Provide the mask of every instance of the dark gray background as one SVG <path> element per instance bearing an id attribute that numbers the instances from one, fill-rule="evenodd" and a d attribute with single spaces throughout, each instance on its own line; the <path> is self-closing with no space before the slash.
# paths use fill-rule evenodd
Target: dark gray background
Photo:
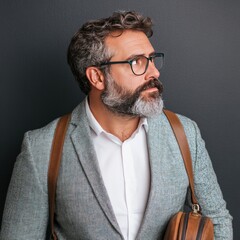
<path id="1" fill-rule="evenodd" d="M 83 97 L 71 74 L 66 62 L 66 49 L 73 34 L 86 20 L 109 16 L 113 11 L 120 9 L 135 10 L 152 17 L 155 23 L 155 32 L 152 41 L 156 50 L 164 52 L 166 57 L 165 66 L 161 73 L 161 79 L 165 87 L 164 97 L 166 107 L 174 111 L 188 116 L 197 122 L 201 130 L 211 157 L 220 184 L 229 209 L 234 218 L 235 234 L 234 239 L 240 239 L 240 211 L 239 207 L 240 195 L 238 184 L 239 180 L 239 166 L 240 146 L 238 138 L 240 131 L 240 115 L 239 111 L 240 93 L 240 1 L 228 0 L 204 0 L 200 1 L 190 0 L 170 0 L 166 1 L 158 0 L 130 0 L 112 1 L 74 0 L 62 1 L 50 0 L 35 1 L 31 0 L 19 1 L 15 0 L 9 1 L 0 0 L 0 90 L 1 130 L 0 144 L 1 148 L 0 155 L 0 217 L 1 217 L 7 189 L 15 159 L 20 150 L 21 142 L 25 131 L 43 126 L 55 118 L 73 109 Z"/>

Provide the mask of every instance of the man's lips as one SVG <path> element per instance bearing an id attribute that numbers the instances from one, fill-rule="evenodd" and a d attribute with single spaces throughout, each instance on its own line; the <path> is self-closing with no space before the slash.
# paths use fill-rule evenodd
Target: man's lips
<path id="1" fill-rule="evenodd" d="M 152 92 L 154 88 L 155 91 L 156 89 L 160 91 L 162 91 L 162 86 L 158 80 L 156 79 L 152 80 L 149 81 L 149 82 L 142 86 L 141 92 L 142 91 L 149 90 L 150 92 L 150 88 Z"/>
<path id="2" fill-rule="evenodd" d="M 158 91 L 158 88 L 156 87 L 152 87 L 148 88 L 142 91 L 145 92 L 151 92 Z"/>

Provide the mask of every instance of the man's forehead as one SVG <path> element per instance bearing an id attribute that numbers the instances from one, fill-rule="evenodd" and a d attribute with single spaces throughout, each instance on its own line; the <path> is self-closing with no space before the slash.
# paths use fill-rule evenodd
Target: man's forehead
<path id="1" fill-rule="evenodd" d="M 112 33 L 107 37 L 106 36 L 105 42 L 106 46 L 113 56 L 125 57 L 133 55 L 148 54 L 153 53 L 154 49 L 147 36 L 142 32 L 140 31 L 127 30 L 120 32 L 121 31 L 116 31 Z"/>

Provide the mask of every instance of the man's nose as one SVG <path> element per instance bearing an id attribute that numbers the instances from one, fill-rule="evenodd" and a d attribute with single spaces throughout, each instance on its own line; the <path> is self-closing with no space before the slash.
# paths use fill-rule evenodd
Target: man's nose
<path id="1" fill-rule="evenodd" d="M 157 80 L 160 76 L 160 72 L 156 67 L 154 63 L 155 62 L 149 61 L 148 69 L 147 70 L 145 76 L 146 80 L 149 80 L 151 78 L 157 78 Z"/>

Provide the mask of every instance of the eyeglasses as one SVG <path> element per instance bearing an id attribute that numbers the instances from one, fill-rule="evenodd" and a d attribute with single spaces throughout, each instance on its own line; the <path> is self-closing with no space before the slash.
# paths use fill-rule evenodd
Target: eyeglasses
<path id="1" fill-rule="evenodd" d="M 159 71 L 162 67 L 164 63 L 164 53 L 155 53 L 148 57 L 141 55 L 137 56 L 132 59 L 124 61 L 116 61 L 104 62 L 99 65 L 100 67 L 113 64 L 129 64 L 133 73 L 134 74 L 138 76 L 142 75 L 147 71 L 149 64 L 149 62 L 150 60 Z"/>

